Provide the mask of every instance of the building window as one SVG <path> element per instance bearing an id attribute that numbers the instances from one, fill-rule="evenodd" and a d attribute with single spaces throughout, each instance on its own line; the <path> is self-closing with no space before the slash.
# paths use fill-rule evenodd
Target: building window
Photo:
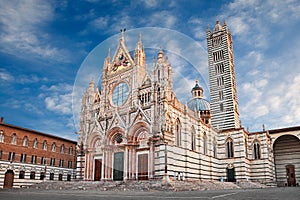
<path id="1" fill-rule="evenodd" d="M 40 180 L 44 180 L 45 176 L 45 172 L 41 172 L 40 175 Z"/>
<path id="2" fill-rule="evenodd" d="M 22 145 L 23 147 L 27 147 L 28 145 L 28 137 L 26 135 L 23 139 Z"/>
<path id="3" fill-rule="evenodd" d="M 21 154 L 20 161 L 21 163 L 25 163 L 26 161 L 26 159 L 27 155 L 25 154 Z"/>
<path id="4" fill-rule="evenodd" d="M 207 137 L 205 132 L 203 135 L 203 154 L 206 155 L 207 153 Z"/>
<path id="5" fill-rule="evenodd" d="M 60 173 L 59 175 L 59 179 L 57 180 L 62 181 L 63 179 L 63 174 Z"/>
<path id="6" fill-rule="evenodd" d="M 52 171 L 50 174 L 50 180 L 54 180 L 54 173 Z"/>
<path id="7" fill-rule="evenodd" d="M 24 179 L 25 177 L 25 171 L 21 170 L 19 173 L 19 179 Z"/>
<path id="8" fill-rule="evenodd" d="M 44 157 L 42 157 L 41 160 L 41 165 L 46 165 L 46 160 L 48 160 Z"/>
<path id="9" fill-rule="evenodd" d="M 72 168 L 72 163 L 73 165 L 72 161 L 68 161 L 68 168 Z"/>
<path id="10" fill-rule="evenodd" d="M 2 131 L 0 131 L 0 142 L 3 143 L 4 143 L 4 132 Z"/>
<path id="11" fill-rule="evenodd" d="M 16 145 L 17 141 L 17 138 L 16 133 L 13 133 L 13 134 L 11 138 L 11 144 Z"/>
<path id="12" fill-rule="evenodd" d="M 64 160 L 62 160 L 60 159 L 59 163 L 59 167 L 64 167 Z"/>
<path id="13" fill-rule="evenodd" d="M 215 138 L 214 137 L 213 146 L 213 155 L 216 159 L 217 155 L 217 146 Z"/>
<path id="14" fill-rule="evenodd" d="M 71 174 L 68 174 L 67 177 L 67 181 L 71 181 Z"/>
<path id="15" fill-rule="evenodd" d="M 65 147 L 63 143 L 61 146 L 60 153 L 63 154 L 64 154 Z"/>
<path id="16" fill-rule="evenodd" d="M 35 171 L 31 171 L 30 174 L 30 179 L 35 179 Z"/>
<path id="17" fill-rule="evenodd" d="M 52 152 L 56 152 L 56 145 L 57 144 L 53 143 L 51 148 Z"/>
<path id="18" fill-rule="evenodd" d="M 175 126 L 176 136 L 176 140 L 177 146 L 181 146 L 182 145 L 181 142 L 181 129 L 180 122 L 177 118 L 176 125 L 175 124 L 176 128 Z"/>
<path id="19" fill-rule="evenodd" d="M 2 150 L 0 150 L 0 161 L 2 158 Z"/>
<path id="20" fill-rule="evenodd" d="M 195 132 L 194 127 L 192 127 L 191 136 L 191 148 L 194 152 L 196 149 L 196 136 Z"/>
<path id="21" fill-rule="evenodd" d="M 10 162 L 14 161 L 15 156 L 15 152 L 9 152 L 8 157 L 8 161 L 12 161 Z"/>
<path id="22" fill-rule="evenodd" d="M 36 164 L 37 158 L 37 156 L 33 155 L 32 154 L 31 162 L 32 164 Z"/>
<path id="23" fill-rule="evenodd" d="M 70 147 L 69 150 L 69 155 L 73 155 L 73 147 Z"/>
<path id="24" fill-rule="evenodd" d="M 48 141 L 44 140 L 42 148 L 43 150 L 47 150 L 47 142 Z"/>
<path id="25" fill-rule="evenodd" d="M 38 142 L 37 138 L 35 138 L 33 144 L 33 148 L 38 148 Z"/>
<path id="26" fill-rule="evenodd" d="M 260 151 L 261 153 L 260 146 L 260 145 L 258 141 L 255 141 L 253 145 L 253 149 L 254 153 L 253 151 L 254 157 L 254 159 L 260 159 L 261 158 L 261 154 Z"/>
<path id="27" fill-rule="evenodd" d="M 50 161 L 50 166 L 55 166 L 55 158 L 51 158 Z"/>
<path id="28" fill-rule="evenodd" d="M 233 140 L 232 139 L 228 139 L 226 143 L 226 154 L 227 158 L 231 158 L 235 156 L 234 155 Z"/>
<path id="29" fill-rule="evenodd" d="M 245 137 L 244 141 L 245 145 L 244 143 L 245 147 L 245 156 L 247 159 L 248 155 L 248 150 L 247 139 Z"/>

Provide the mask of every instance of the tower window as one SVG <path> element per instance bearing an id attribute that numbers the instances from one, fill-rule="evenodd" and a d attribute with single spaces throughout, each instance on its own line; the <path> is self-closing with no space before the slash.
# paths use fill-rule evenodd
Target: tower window
<path id="1" fill-rule="evenodd" d="M 223 86 L 224 84 L 224 80 L 223 76 L 221 76 L 217 78 L 217 86 Z"/>
<path id="2" fill-rule="evenodd" d="M 219 100 L 223 100 L 224 98 L 223 91 L 219 91 Z"/>
<path id="3" fill-rule="evenodd" d="M 223 63 L 219 63 L 221 64 L 216 64 L 215 67 L 215 74 L 223 74 L 224 72 L 224 67 Z"/>
<path id="4" fill-rule="evenodd" d="M 223 103 L 220 103 L 220 112 L 223 112 L 224 111 L 224 107 Z"/>
<path id="5" fill-rule="evenodd" d="M 224 59 L 224 57 L 223 50 L 219 50 L 221 51 L 213 52 L 213 58 L 214 62 L 219 61 Z"/>

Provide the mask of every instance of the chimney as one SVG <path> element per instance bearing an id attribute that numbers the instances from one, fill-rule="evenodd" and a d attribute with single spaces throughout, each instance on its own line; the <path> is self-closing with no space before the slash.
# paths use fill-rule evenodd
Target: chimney
<path id="1" fill-rule="evenodd" d="M 4 123 L 4 117 L 1 117 L 0 122 L 0 123 Z"/>

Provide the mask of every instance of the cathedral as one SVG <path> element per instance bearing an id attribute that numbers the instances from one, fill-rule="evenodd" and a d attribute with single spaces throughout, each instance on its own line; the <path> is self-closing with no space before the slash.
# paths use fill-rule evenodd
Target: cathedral
<path id="1" fill-rule="evenodd" d="M 77 164 L 77 178 L 86 180 L 107 181 L 146 180 L 152 179 L 173 180 L 202 180 L 235 182 L 236 181 L 249 181 L 286 186 L 296 186 L 300 181 L 300 127 L 292 127 L 251 133 L 242 127 L 239 116 L 234 60 L 231 34 L 225 22 L 221 24 L 218 20 L 212 30 L 208 28 L 206 34 L 207 39 L 209 78 L 210 91 L 204 91 L 196 79 L 194 87 L 186 93 L 192 92 L 190 100 L 185 104 L 177 99 L 173 89 L 172 68 L 170 62 L 162 49 L 158 51 L 150 73 L 146 67 L 146 57 L 141 37 L 138 39 L 134 52 L 128 52 L 123 31 L 116 50 L 113 57 L 108 53 L 103 65 L 101 90 L 91 81 L 82 98 Z M 203 92 L 210 92 L 210 101 L 204 99 Z"/>

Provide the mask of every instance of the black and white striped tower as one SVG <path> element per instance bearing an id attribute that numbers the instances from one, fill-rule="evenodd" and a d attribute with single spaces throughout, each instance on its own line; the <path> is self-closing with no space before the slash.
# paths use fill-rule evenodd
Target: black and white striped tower
<path id="1" fill-rule="evenodd" d="M 234 68 L 234 59 L 232 45 L 232 38 L 230 33 L 225 22 L 222 26 L 218 20 L 213 30 L 207 29 L 208 62 L 209 71 L 210 93 L 211 115 L 212 113 L 212 125 L 219 130 L 232 129 L 241 127 L 239 116 L 238 107 L 238 101 L 237 96 L 235 75 Z"/>

